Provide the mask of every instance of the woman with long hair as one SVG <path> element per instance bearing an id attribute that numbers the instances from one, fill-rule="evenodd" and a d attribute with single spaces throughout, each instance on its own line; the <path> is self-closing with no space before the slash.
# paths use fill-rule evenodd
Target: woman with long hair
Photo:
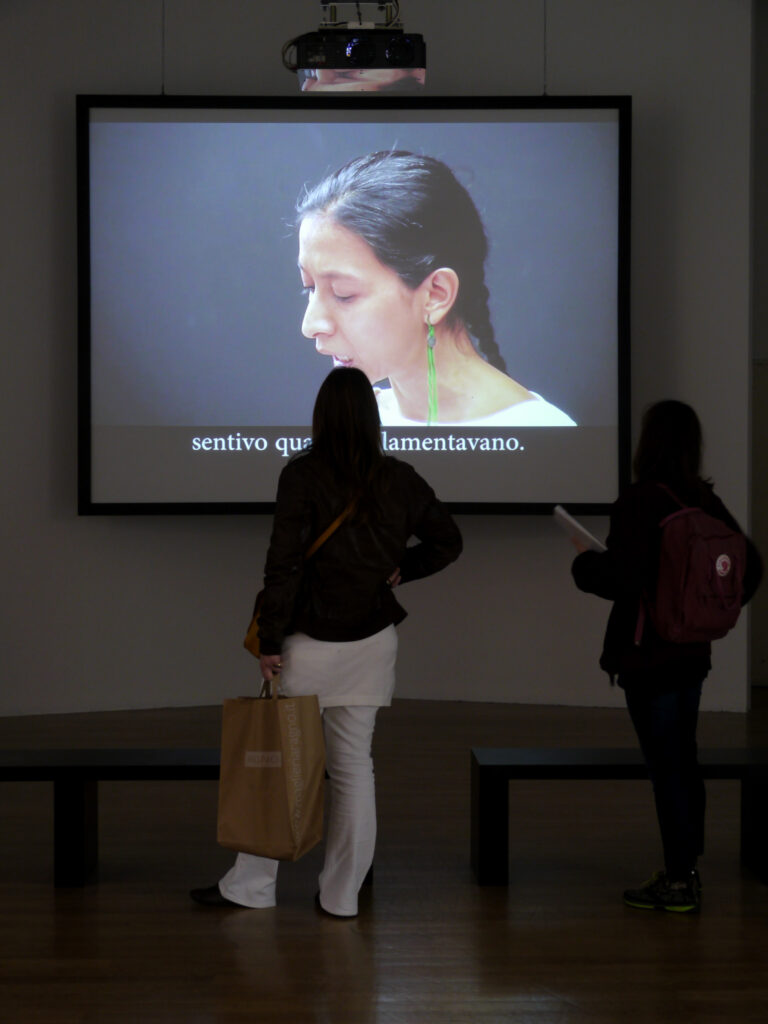
<path id="1" fill-rule="evenodd" d="M 405 151 L 378 151 L 354 159 L 304 193 L 297 206 L 300 275 L 308 299 L 301 332 L 315 342 L 316 350 L 339 365 L 359 367 L 375 387 L 383 425 L 440 424 L 531 426 L 574 426 L 573 419 L 509 376 L 493 330 L 484 275 L 488 244 L 482 220 L 469 193 L 443 161 Z"/>
<path id="2" fill-rule="evenodd" d="M 289 696 L 317 693 L 323 719 L 329 792 L 324 865 L 319 881 L 318 905 L 323 912 L 342 918 L 357 915 L 359 890 L 372 863 L 376 833 L 375 793 L 371 746 L 377 710 L 392 703 L 397 642 L 395 627 L 407 614 L 395 599 L 393 587 L 437 572 L 459 556 L 463 544 L 457 527 L 430 487 L 407 463 L 382 454 L 379 412 L 368 378 L 359 368 L 335 368 L 323 382 L 314 405 L 311 447 L 288 462 L 280 475 L 272 533 L 264 573 L 264 595 L 260 619 L 261 671 L 267 681 L 279 672 L 283 692 Z M 209 906 L 271 907 L 276 903 L 277 861 L 242 853 L 216 886 L 191 892 L 192 899 Z M 346 509 L 346 519 L 309 560 L 304 556 L 311 543 Z"/>
<path id="3" fill-rule="evenodd" d="M 613 505 L 605 552 L 581 551 L 571 566 L 578 588 L 614 601 L 608 622 L 600 665 L 624 690 L 628 709 L 652 780 L 665 864 L 641 887 L 624 891 L 624 902 L 634 908 L 688 912 L 700 909 L 700 882 L 696 861 L 704 849 L 705 789 L 697 758 L 696 731 L 702 685 L 711 667 L 709 642 L 674 642 L 661 638 L 649 617 L 639 618 L 643 594 L 654 594 L 661 543 L 661 521 L 684 506 L 697 507 L 736 530 L 740 527 L 701 474 L 702 432 L 696 412 L 684 402 L 665 400 L 650 407 L 645 413 L 634 460 L 635 481 Z M 763 569 L 758 553 L 748 539 L 742 604 L 749 600 L 759 583 Z"/>

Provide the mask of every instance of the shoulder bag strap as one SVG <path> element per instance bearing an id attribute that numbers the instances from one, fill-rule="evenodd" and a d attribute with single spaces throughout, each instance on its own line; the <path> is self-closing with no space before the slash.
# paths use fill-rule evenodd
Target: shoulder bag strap
<path id="1" fill-rule="evenodd" d="M 305 554 L 307 559 L 314 555 L 319 548 L 326 542 L 339 527 L 352 511 L 357 499 L 353 499 L 338 516 L 311 545 Z"/>

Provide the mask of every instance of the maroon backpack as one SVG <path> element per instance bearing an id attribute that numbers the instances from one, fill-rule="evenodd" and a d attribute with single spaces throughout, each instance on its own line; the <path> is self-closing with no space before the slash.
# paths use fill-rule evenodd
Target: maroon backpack
<path id="1" fill-rule="evenodd" d="M 743 534 L 699 508 L 686 506 L 665 485 L 660 485 L 681 507 L 660 521 L 661 539 L 656 593 L 651 600 L 646 595 L 641 602 L 634 642 L 640 644 L 646 612 L 650 618 L 657 633 L 662 639 L 678 643 L 707 642 L 723 637 L 736 623 L 741 609 L 746 558 L 746 542 Z"/>

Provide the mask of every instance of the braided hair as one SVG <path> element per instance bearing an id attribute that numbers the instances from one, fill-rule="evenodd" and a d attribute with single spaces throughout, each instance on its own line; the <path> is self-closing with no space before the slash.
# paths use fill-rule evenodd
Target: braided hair
<path id="1" fill-rule="evenodd" d="M 329 213 L 335 221 L 366 241 L 381 263 L 393 270 L 409 288 L 416 289 L 432 271 L 442 267 L 452 267 L 459 279 L 458 296 L 446 320 L 448 326 L 463 325 L 486 360 L 506 374 L 506 366 L 496 341 L 489 309 L 489 295 L 485 280 L 484 267 L 489 247 L 482 220 L 469 193 L 443 161 L 401 150 L 377 151 L 352 160 L 305 192 L 297 204 L 297 223 L 312 213 Z"/>

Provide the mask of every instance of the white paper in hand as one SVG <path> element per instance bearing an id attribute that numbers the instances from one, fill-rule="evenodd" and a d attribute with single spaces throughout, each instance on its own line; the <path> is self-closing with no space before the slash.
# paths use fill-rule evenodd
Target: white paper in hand
<path id="1" fill-rule="evenodd" d="M 588 549 L 600 552 L 607 550 L 605 544 L 598 539 L 577 520 L 568 513 L 561 505 L 556 505 L 553 512 L 555 521 L 571 539 L 578 541 Z"/>

